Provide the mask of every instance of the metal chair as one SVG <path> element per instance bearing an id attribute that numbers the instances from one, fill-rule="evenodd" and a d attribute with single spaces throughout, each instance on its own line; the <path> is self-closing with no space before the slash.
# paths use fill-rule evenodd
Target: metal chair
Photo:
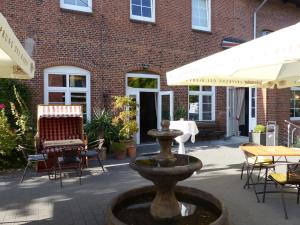
<path id="1" fill-rule="evenodd" d="M 59 171 L 60 179 L 60 184 L 61 188 L 63 186 L 62 181 L 62 174 L 64 170 L 71 170 L 76 169 L 79 174 L 79 181 L 81 186 L 82 167 L 82 160 L 81 160 L 79 151 L 76 147 L 76 149 L 67 149 L 69 150 L 63 149 L 62 154 L 62 156 L 58 157 L 57 158 L 57 162 Z"/>
<path id="2" fill-rule="evenodd" d="M 18 145 L 16 149 L 18 150 L 16 151 L 21 151 L 24 158 L 27 162 L 27 164 L 24 170 L 23 175 L 21 179 L 20 183 L 22 183 L 26 174 L 28 167 L 34 163 L 43 162 L 45 166 L 46 169 L 48 170 L 47 164 L 46 161 L 48 160 L 48 156 L 45 154 L 28 154 L 28 153 L 30 150 L 33 151 L 33 149 L 26 146 L 26 147 L 22 145 Z M 49 170 L 48 172 L 49 180 L 50 178 Z"/>
<path id="3" fill-rule="evenodd" d="M 101 138 L 97 140 L 86 144 L 86 146 L 85 150 L 82 150 L 80 154 L 81 159 L 82 158 L 85 158 L 87 167 L 88 165 L 88 160 L 93 159 L 97 159 L 97 160 L 103 171 L 104 173 L 105 171 L 104 167 L 100 159 L 99 155 L 103 150 L 104 139 Z"/>
<path id="4" fill-rule="evenodd" d="M 253 168 L 258 168 L 259 170 L 258 177 L 258 181 L 260 178 L 260 174 L 262 169 L 264 168 L 267 170 L 271 167 L 272 168 L 274 168 L 274 166 L 272 166 L 273 162 L 274 162 L 272 158 L 268 157 L 260 156 L 256 158 L 256 156 L 254 156 L 248 153 L 243 151 L 245 158 L 245 160 L 242 165 L 241 174 L 240 179 L 242 179 L 244 170 L 245 168 L 247 170 L 247 174 L 249 174 L 249 170 Z M 240 146 L 259 146 L 258 144 L 254 143 L 245 143 Z M 268 171 L 266 171 L 266 175 L 267 173 Z"/>
<path id="5" fill-rule="evenodd" d="M 281 195 L 281 199 L 284 211 L 285 219 L 288 219 L 287 211 L 284 196 L 284 189 L 287 188 L 297 188 L 297 204 L 299 204 L 300 188 L 300 162 L 296 163 L 279 163 L 275 165 L 286 165 L 287 167 L 286 173 L 270 173 L 269 178 L 277 184 L 281 186 L 281 190 L 280 191 Z M 266 191 L 265 189 L 264 194 L 265 196 Z"/>

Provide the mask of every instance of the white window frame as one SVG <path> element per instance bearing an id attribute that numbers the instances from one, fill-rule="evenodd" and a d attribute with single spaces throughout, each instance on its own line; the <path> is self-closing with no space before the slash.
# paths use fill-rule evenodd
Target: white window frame
<path id="1" fill-rule="evenodd" d="M 91 117 L 91 106 L 90 85 L 90 72 L 81 68 L 77 67 L 69 66 L 57 66 L 55 67 L 51 67 L 44 70 L 44 104 L 49 104 L 49 92 L 64 92 L 65 94 L 65 104 L 71 104 L 71 93 L 85 93 L 86 95 L 86 115 L 87 121 L 90 121 Z M 66 75 L 66 87 L 49 87 L 48 80 L 48 78 L 49 74 Z M 69 87 L 69 76 L 72 75 L 76 75 L 85 76 L 86 78 L 86 87 Z"/>
<path id="2" fill-rule="evenodd" d="M 80 6 L 68 4 L 65 3 L 64 0 L 60 0 L 60 6 L 61 8 L 71 10 L 78 11 L 91 13 L 92 11 L 92 0 L 88 0 L 88 6 Z"/>
<path id="3" fill-rule="evenodd" d="M 151 11 L 151 17 L 137 16 L 132 14 L 132 0 L 130 0 L 130 19 L 142 21 L 155 23 L 153 22 L 155 22 L 155 0 L 151 0 L 152 4 Z"/>
<path id="4" fill-rule="evenodd" d="M 200 87 L 199 85 L 200 91 L 190 91 L 188 86 L 188 119 L 190 119 L 189 110 L 189 96 L 198 96 L 199 106 L 199 114 L 198 121 L 215 121 L 215 104 L 216 88 L 213 86 L 211 86 L 211 91 L 202 91 L 201 85 Z M 202 116 L 203 110 L 203 106 L 202 102 L 203 102 L 202 96 L 211 96 L 212 98 L 212 116 L 211 120 L 203 120 L 203 114 Z"/>
<path id="5" fill-rule="evenodd" d="M 191 17 L 192 25 L 192 29 L 204 31 L 210 32 L 211 30 L 211 0 L 206 0 L 207 2 L 208 9 L 207 10 L 207 20 L 208 18 L 207 25 L 209 26 L 205 27 L 199 26 L 193 24 L 193 13 L 192 13 Z M 191 8 L 192 6 L 193 8 L 193 4 L 192 1 L 194 0 L 191 0 Z M 193 10 L 192 8 L 191 12 L 193 12 Z"/>
<path id="6" fill-rule="evenodd" d="M 289 89 L 291 90 L 289 91 L 300 91 L 300 87 L 293 87 Z M 291 121 L 296 120 L 300 120 L 300 117 L 290 117 L 290 120 L 293 120 Z M 290 109 L 291 111 L 291 106 Z M 294 108 L 295 110 L 295 107 Z"/>

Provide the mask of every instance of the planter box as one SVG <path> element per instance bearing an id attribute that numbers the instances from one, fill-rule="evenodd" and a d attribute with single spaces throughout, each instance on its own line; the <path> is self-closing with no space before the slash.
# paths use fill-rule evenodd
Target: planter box
<path id="1" fill-rule="evenodd" d="M 251 132 L 249 136 L 249 142 L 255 143 L 260 145 L 264 145 L 265 147 L 266 143 L 266 133 L 255 133 Z"/>

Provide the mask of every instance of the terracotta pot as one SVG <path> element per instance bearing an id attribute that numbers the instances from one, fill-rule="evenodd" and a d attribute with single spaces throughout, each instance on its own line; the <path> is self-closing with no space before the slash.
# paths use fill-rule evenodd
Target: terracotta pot
<path id="1" fill-rule="evenodd" d="M 126 158 L 126 152 L 115 152 L 113 155 L 115 159 L 122 160 Z"/>
<path id="2" fill-rule="evenodd" d="M 127 153 L 130 158 L 135 158 L 136 156 L 136 146 L 129 146 L 127 149 Z"/>

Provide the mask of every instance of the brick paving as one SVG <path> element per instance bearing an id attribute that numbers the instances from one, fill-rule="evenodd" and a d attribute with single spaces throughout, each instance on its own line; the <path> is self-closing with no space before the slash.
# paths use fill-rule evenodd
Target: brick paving
<path id="1" fill-rule="evenodd" d="M 64 188 L 60 188 L 59 181 L 49 181 L 46 175 L 36 174 L 32 171 L 21 185 L 19 181 L 22 171 L 17 171 L 0 174 L 0 224 L 15 225 L 19 224 L 42 225 L 61 225 L 104 225 L 106 208 L 111 199 L 121 192 L 136 187 L 151 184 L 142 178 L 135 172 L 128 167 L 128 160 L 123 161 L 107 160 L 105 164 L 107 172 L 103 173 L 99 167 L 95 166 L 84 170 L 82 185 L 80 185 L 77 176 L 70 176 L 64 180 Z M 246 140 L 234 139 L 234 140 L 211 142 L 200 142 L 193 145 L 187 145 L 188 153 L 202 159 L 204 166 L 200 173 L 194 175 L 186 181 L 179 184 L 199 188 L 211 192 L 224 201 L 229 213 L 229 218 L 232 225 L 248 225 L 252 224 L 261 225 L 267 224 L 278 225 L 298 225 L 300 217 L 300 207 L 296 203 L 296 195 L 286 195 L 290 219 L 286 221 L 283 217 L 279 194 L 268 195 L 265 204 L 257 203 L 253 192 L 242 188 L 243 181 L 239 180 L 240 164 L 243 160 L 243 156 L 238 148 L 238 144 Z M 140 147 L 139 152 L 157 151 L 157 146 Z"/>

